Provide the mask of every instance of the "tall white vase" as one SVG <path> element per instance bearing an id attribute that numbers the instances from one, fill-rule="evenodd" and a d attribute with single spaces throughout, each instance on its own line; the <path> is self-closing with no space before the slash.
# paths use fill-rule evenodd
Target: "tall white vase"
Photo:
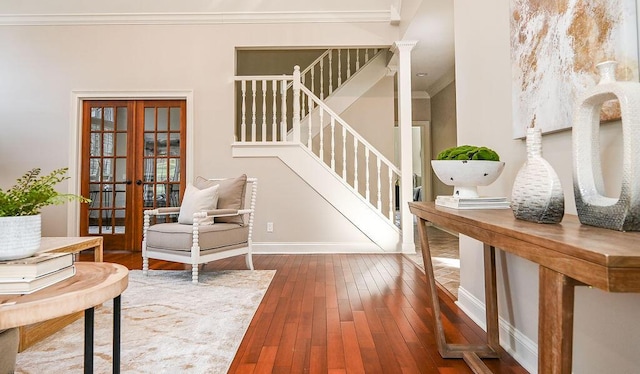
<path id="1" fill-rule="evenodd" d="M 577 213 L 581 223 L 621 231 L 640 231 L 640 83 L 616 81 L 615 75 L 616 61 L 607 61 L 597 65 L 601 78 L 596 86 L 586 91 L 578 103 L 574 116 L 572 133 L 573 147 L 573 173 L 574 191 Z M 623 146 L 622 180 L 619 198 L 606 197 L 600 159 L 599 132 L 600 121 L 599 110 L 602 102 L 618 98 L 621 110 Z"/>
<path id="2" fill-rule="evenodd" d="M 540 223 L 557 223 L 562 220 L 564 213 L 564 197 L 560 180 L 551 165 L 542 157 L 541 130 L 536 128 L 528 128 L 526 137 L 527 157 L 526 163 L 520 169 L 515 179 L 512 191 L 512 208 L 515 218 Z"/>

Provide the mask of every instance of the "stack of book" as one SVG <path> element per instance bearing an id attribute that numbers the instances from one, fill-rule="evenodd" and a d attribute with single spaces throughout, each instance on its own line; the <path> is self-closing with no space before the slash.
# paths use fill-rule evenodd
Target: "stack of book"
<path id="1" fill-rule="evenodd" d="M 59 282 L 72 276 L 75 274 L 74 258 L 72 253 L 45 253 L 37 253 L 30 257 L 16 260 L 0 261 L 0 294 L 29 294 Z"/>
<path id="2" fill-rule="evenodd" d="M 506 209 L 510 208 L 510 202 L 504 197 L 487 197 L 467 198 L 463 198 L 452 196 L 437 196 L 435 203 L 436 205 L 450 208 L 461 209 Z"/>

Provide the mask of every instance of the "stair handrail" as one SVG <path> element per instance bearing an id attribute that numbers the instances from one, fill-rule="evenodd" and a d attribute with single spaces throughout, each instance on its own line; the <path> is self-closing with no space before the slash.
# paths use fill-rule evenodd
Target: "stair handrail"
<path id="1" fill-rule="evenodd" d="M 305 86 L 301 85 L 300 90 L 304 92 L 307 96 L 313 100 L 315 104 L 322 108 L 329 116 L 334 118 L 336 122 L 340 123 L 349 133 L 367 148 L 388 167 L 395 173 L 399 175 L 401 173 L 400 169 L 389 160 L 372 145 L 367 141 L 345 121 L 331 109 Z"/>

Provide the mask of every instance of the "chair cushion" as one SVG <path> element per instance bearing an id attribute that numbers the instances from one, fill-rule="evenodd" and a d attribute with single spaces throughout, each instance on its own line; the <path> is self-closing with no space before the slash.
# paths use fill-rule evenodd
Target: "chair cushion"
<path id="1" fill-rule="evenodd" d="M 244 208 L 247 175 L 244 174 L 236 178 L 231 178 L 219 181 L 208 180 L 202 177 L 197 177 L 194 182 L 194 186 L 200 189 L 202 189 L 218 185 L 218 200 L 217 209 L 230 209 L 239 210 Z M 244 225 L 243 216 L 232 216 L 230 217 L 216 217 L 214 222 L 234 223 Z"/>
<path id="2" fill-rule="evenodd" d="M 186 187 L 181 205 L 178 219 L 178 223 L 182 224 L 193 225 L 193 214 L 198 212 L 215 209 L 217 207 L 219 186 L 212 186 L 207 188 L 201 189 L 189 183 Z M 213 220 L 211 219 L 198 221 L 202 225 L 213 224 Z"/>
<path id="3" fill-rule="evenodd" d="M 192 226 L 175 223 L 164 223 L 151 226 L 147 232 L 147 246 L 153 248 L 166 250 L 189 251 L 193 244 L 193 235 Z M 199 226 L 199 242 L 200 250 L 202 251 L 236 245 L 248 242 L 249 228 L 245 226 L 241 226 L 237 224 L 223 223 L 204 226 Z"/>

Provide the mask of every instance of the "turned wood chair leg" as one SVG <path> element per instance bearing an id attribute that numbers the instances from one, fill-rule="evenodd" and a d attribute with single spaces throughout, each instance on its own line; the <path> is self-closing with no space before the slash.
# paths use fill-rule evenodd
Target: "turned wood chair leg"
<path id="1" fill-rule="evenodd" d="M 147 257 L 143 257 L 143 275 L 148 275 L 149 265 L 149 258 Z"/>
<path id="2" fill-rule="evenodd" d="M 192 283 L 198 284 L 198 276 L 199 264 L 192 264 Z"/>
<path id="3" fill-rule="evenodd" d="M 246 263 L 247 267 L 251 270 L 254 270 L 254 267 L 252 259 L 252 255 L 251 253 L 247 253 L 246 256 Z"/>

